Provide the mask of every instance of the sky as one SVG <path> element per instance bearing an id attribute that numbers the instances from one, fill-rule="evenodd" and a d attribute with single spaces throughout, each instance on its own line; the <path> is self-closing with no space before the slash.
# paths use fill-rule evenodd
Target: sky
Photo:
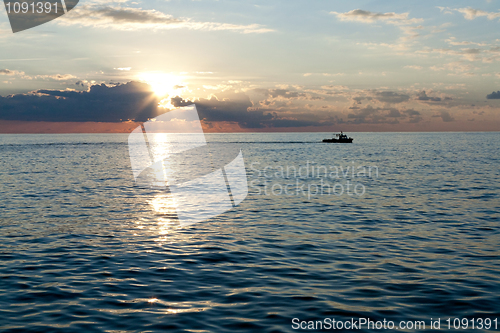
<path id="1" fill-rule="evenodd" d="M 81 0 L 77 6 L 66 14 L 50 22 L 21 32 L 12 33 L 5 7 L 0 8 L 0 133 L 129 132 L 140 123 L 180 106 L 196 103 L 205 130 L 210 132 L 345 131 L 499 131 L 500 125 L 500 0 L 452 1 L 281 1 L 173 0 L 169 1 Z"/>

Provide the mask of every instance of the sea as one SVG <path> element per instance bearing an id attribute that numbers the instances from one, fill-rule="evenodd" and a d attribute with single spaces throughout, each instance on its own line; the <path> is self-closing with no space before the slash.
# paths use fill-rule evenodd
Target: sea
<path id="1" fill-rule="evenodd" d="M 0 135 L 0 332 L 227 332 L 370 331 L 429 332 L 443 331 L 500 332 L 500 132 L 477 133 L 351 133 L 353 144 L 322 144 L 332 133 L 270 133 L 206 134 L 207 142 L 239 146 L 244 160 L 248 192 L 245 199 L 221 214 L 187 225 L 180 223 L 168 189 L 136 185 L 131 166 L 127 134 Z"/>

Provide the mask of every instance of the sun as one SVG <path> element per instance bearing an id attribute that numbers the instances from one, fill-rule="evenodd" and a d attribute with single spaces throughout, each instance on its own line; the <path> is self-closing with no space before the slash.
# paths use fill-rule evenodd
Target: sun
<path id="1" fill-rule="evenodd" d="M 172 97 L 179 93 L 179 90 L 183 88 L 182 79 L 181 77 L 169 73 L 155 72 L 145 72 L 138 75 L 138 79 L 150 85 L 154 93 L 159 97 L 166 97 L 167 95 Z"/>

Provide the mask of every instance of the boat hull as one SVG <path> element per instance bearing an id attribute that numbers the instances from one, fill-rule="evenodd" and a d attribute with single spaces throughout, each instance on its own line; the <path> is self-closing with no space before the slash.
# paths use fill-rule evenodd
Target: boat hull
<path id="1" fill-rule="evenodd" d="M 324 139 L 323 142 L 328 143 L 352 143 L 353 141 L 353 139 L 351 138 L 347 139 Z"/>

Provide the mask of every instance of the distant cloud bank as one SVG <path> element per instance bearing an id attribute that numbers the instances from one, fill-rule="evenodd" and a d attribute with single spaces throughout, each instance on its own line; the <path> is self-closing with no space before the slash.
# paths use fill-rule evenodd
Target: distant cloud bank
<path id="1" fill-rule="evenodd" d="M 487 95 L 486 98 L 489 99 L 500 99 L 500 91 L 496 91 L 498 92 L 492 92 L 492 93 Z"/>
<path id="2" fill-rule="evenodd" d="M 0 119 L 5 120 L 40 121 L 63 122 L 120 122 L 129 120 L 134 121 L 145 121 L 158 115 L 158 101 L 148 85 L 140 82 L 127 82 L 129 83 L 110 86 L 104 84 L 91 86 L 88 91 L 81 92 L 69 90 L 62 91 L 56 90 L 38 90 L 28 94 L 17 94 L 4 97 L 0 97 Z"/>

